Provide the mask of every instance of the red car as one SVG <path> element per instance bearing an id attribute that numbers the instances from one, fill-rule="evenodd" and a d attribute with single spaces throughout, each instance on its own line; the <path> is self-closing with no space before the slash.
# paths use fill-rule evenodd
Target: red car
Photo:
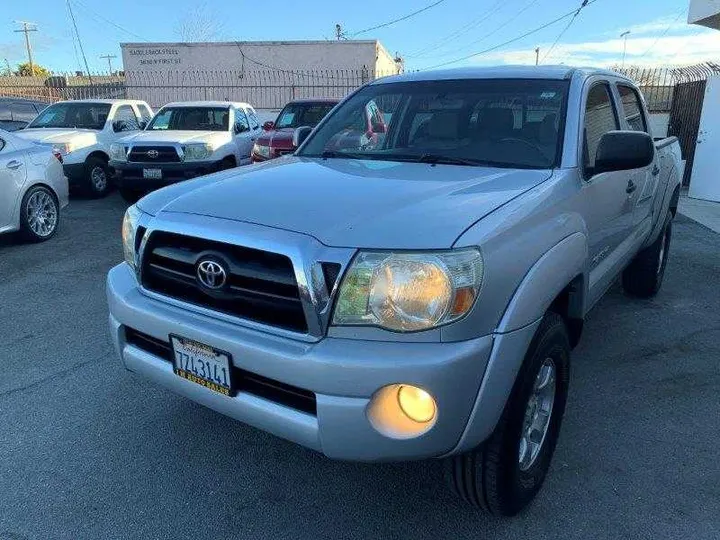
<path id="1" fill-rule="evenodd" d="M 275 122 L 269 121 L 263 124 L 264 131 L 258 138 L 253 148 L 252 155 L 252 162 L 256 163 L 279 157 L 295 151 L 292 141 L 295 129 L 302 126 L 315 127 L 340 100 L 336 98 L 313 98 L 293 101 L 287 104 L 279 114 Z"/>

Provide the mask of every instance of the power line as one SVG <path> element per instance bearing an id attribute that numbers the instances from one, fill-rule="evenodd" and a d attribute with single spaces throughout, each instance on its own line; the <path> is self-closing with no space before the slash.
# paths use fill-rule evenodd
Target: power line
<path id="1" fill-rule="evenodd" d="M 469 59 L 490 52 L 492 52 L 508 45 L 514 43 L 543 30 L 575 14 L 577 10 L 573 10 L 546 23 L 516 37 L 494 46 L 462 57 L 435 65 L 426 69 L 433 69 L 442 67 Z M 590 0 L 587 4 L 588 6 L 595 3 L 598 0 Z"/>
<path id="2" fill-rule="evenodd" d="M 670 22 L 666 29 L 661 33 L 653 43 L 638 59 L 638 60 L 643 58 L 652 51 L 662 38 L 666 36 L 672 27 L 681 17 L 681 16 L 687 12 L 687 9 L 683 8 L 677 15 L 674 20 Z"/>
<path id="3" fill-rule="evenodd" d="M 543 57 L 541 63 L 543 63 L 550 55 L 560 40 L 569 29 L 575 21 L 580 13 L 588 4 L 588 0 L 583 0 L 581 5 L 566 26 L 560 33 L 552 45 Z"/>
<path id="4" fill-rule="evenodd" d="M 540 0 L 530 0 L 530 2 L 524 6 L 510 18 L 500 25 L 496 27 L 491 31 L 480 38 L 469 43 L 460 48 L 459 50 L 466 49 L 484 41 L 512 23 L 525 12 L 529 10 L 529 9 Z M 443 57 L 449 56 L 449 54 L 437 55 Z"/>
<path id="5" fill-rule="evenodd" d="M 72 0 L 72 2 L 86 11 L 88 15 L 89 15 L 97 20 L 98 19 L 112 26 L 125 33 L 141 40 L 142 41 L 148 41 L 147 39 L 129 30 L 107 18 L 94 11 L 85 4 L 79 0 Z"/>
<path id="6" fill-rule="evenodd" d="M 77 27 L 73 11 L 69 0 L 67 0 L 67 5 L 73 25 L 82 57 L 83 59 L 90 83 L 92 85 L 92 76 L 90 72 L 87 60 L 79 33 Z"/>
<path id="7" fill-rule="evenodd" d="M 452 39 L 468 32 L 473 28 L 477 26 L 492 16 L 496 12 L 503 7 L 503 5 L 506 0 L 497 0 L 493 6 L 482 15 L 469 23 L 465 24 L 461 28 L 430 44 L 412 53 L 404 56 L 407 58 L 413 58 L 422 56 L 425 53 L 443 46 L 446 43 Z"/>
<path id="8" fill-rule="evenodd" d="M 408 19 L 415 16 L 436 6 L 446 1 L 447 0 L 438 0 L 433 3 L 418 10 L 396 19 L 371 27 L 361 30 L 352 34 L 350 37 L 354 37 L 361 34 L 377 29 L 386 27 L 394 24 Z"/>

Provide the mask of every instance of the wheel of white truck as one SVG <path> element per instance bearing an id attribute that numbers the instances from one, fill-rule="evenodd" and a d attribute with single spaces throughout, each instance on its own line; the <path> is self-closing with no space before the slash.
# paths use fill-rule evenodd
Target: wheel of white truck
<path id="1" fill-rule="evenodd" d="M 622 275 L 622 282 L 624 290 L 631 295 L 642 298 L 647 298 L 655 296 L 661 288 L 668 259 L 670 244 L 672 236 L 672 222 L 670 214 L 662 231 L 654 243 L 636 255 L 632 262 L 624 271 Z"/>
<path id="2" fill-rule="evenodd" d="M 476 450 L 447 459 L 446 468 L 451 486 L 466 501 L 495 515 L 512 516 L 519 512 L 531 502 L 540 489 L 549 468 L 559 434 L 568 393 L 570 345 L 565 323 L 559 315 L 549 312 L 542 321 L 529 348 L 502 416 L 492 436 Z"/>
<path id="3" fill-rule="evenodd" d="M 60 218 L 59 213 L 59 205 L 54 193 L 44 186 L 37 186 L 30 189 L 24 196 L 21 205 L 21 233 L 26 240 L 33 242 L 42 242 L 52 237 L 57 230 Z"/>
<path id="4" fill-rule="evenodd" d="M 111 187 L 110 180 L 110 171 L 106 161 L 99 157 L 92 156 L 87 159 L 85 164 L 86 176 L 86 186 L 89 193 L 92 197 L 103 197 L 109 193 Z"/>

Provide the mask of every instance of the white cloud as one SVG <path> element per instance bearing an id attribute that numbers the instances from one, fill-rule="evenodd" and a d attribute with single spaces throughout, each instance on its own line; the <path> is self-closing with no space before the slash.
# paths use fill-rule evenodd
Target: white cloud
<path id="1" fill-rule="evenodd" d="M 720 32 L 703 29 L 694 30 L 692 34 L 669 34 L 658 38 L 667 27 L 668 22 L 655 36 L 649 35 L 635 37 L 631 34 L 627 40 L 626 65 L 687 65 L 720 58 Z M 575 43 L 559 43 L 549 57 L 544 59 L 544 64 L 591 65 L 605 67 L 619 64 L 622 60 L 623 51 L 625 44 L 623 39 L 618 37 L 610 39 Z M 474 63 L 487 64 L 533 64 L 535 60 L 534 46 L 524 49 L 498 51 L 477 57 Z M 541 60 L 553 43 L 539 44 Z M 651 23 L 637 27 L 650 28 Z M 683 25 L 684 32 L 687 25 Z"/>

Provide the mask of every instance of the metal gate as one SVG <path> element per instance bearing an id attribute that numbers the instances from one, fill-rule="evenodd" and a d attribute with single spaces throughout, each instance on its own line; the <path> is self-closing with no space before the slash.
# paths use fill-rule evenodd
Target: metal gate
<path id="1" fill-rule="evenodd" d="M 678 137 L 686 163 L 683 180 L 683 185 L 688 187 L 691 177 L 705 93 L 706 80 L 698 80 L 693 82 L 679 83 L 675 87 L 669 122 L 669 135 Z"/>

